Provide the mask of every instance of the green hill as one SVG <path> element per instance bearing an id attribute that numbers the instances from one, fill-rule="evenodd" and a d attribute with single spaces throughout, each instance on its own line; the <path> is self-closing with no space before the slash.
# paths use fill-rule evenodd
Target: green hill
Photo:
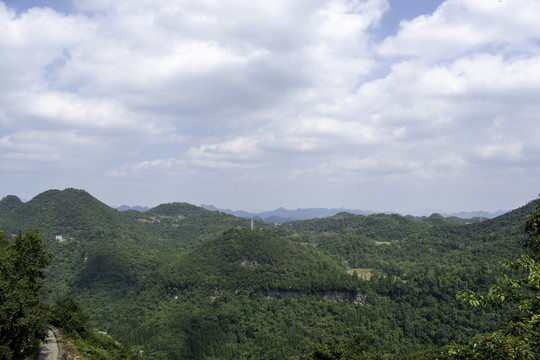
<path id="1" fill-rule="evenodd" d="M 176 203 L 161 204 L 145 212 L 148 216 L 158 216 L 181 217 L 187 217 L 191 216 L 204 214 L 208 214 L 209 211 L 203 208 L 193 205 L 186 203 L 180 203 L 176 202 Z"/>
<path id="2" fill-rule="evenodd" d="M 139 273 L 141 268 L 150 267 L 156 262 L 155 252 L 145 250 L 153 245 L 153 240 L 149 233 L 144 230 L 142 225 L 94 198 L 84 190 L 68 189 L 63 191 L 51 190 L 42 193 L 11 211 L 0 218 L 0 228 L 6 229 L 7 235 L 30 228 L 38 229 L 47 245 L 47 249 L 54 255 L 47 277 L 47 284 L 56 298 L 77 293 L 82 289 L 96 287 L 104 288 L 100 280 L 107 279 L 111 287 L 118 288 L 127 287 L 133 280 L 133 274 Z M 119 279 L 123 279 L 121 284 L 115 282 Z"/>
<path id="3" fill-rule="evenodd" d="M 1 216 L 8 213 L 12 210 L 23 204 L 23 202 L 16 196 L 13 195 L 9 195 L 4 197 L 0 200 L 0 216 Z"/>
<path id="4" fill-rule="evenodd" d="M 238 217 L 217 211 L 211 211 L 200 207 L 185 203 L 169 203 L 160 205 L 145 212 L 139 214 L 139 221 L 145 221 L 149 223 L 152 230 L 161 237 L 173 241 L 183 250 L 188 250 L 207 240 L 214 238 L 229 229 L 236 228 L 246 228 L 250 226 L 250 220 Z M 265 225 L 260 221 L 255 223 L 258 228 Z"/>
<path id="5" fill-rule="evenodd" d="M 427 266 L 438 267 L 442 265 L 464 267 L 497 266 L 500 258 L 514 256 L 520 249 L 517 241 L 523 234 L 525 216 L 534 210 L 534 201 L 520 208 L 490 220 L 468 224 L 456 223 L 439 216 L 433 216 L 420 220 L 414 220 L 398 215 L 375 214 L 367 216 L 343 213 L 327 218 L 293 222 L 281 225 L 276 231 L 280 235 L 296 242 L 309 244 L 330 255 L 337 261 L 344 262 L 351 268 L 369 268 L 407 279 L 417 270 L 421 272 Z"/>
<path id="6" fill-rule="evenodd" d="M 126 296 L 132 297 L 153 285 L 154 273 L 163 265 L 171 262 L 194 244 L 216 236 L 232 227 L 246 226 L 248 220 L 213 212 L 187 204 L 159 206 L 147 213 L 132 211 L 120 212 L 99 201 L 85 191 L 74 189 L 45 191 L 27 202 L 12 207 L 11 211 L 0 213 L 0 227 L 8 236 L 32 227 L 38 229 L 53 257 L 51 264 L 47 270 L 46 286 L 51 290 L 51 301 L 68 295 L 76 297 L 100 326 L 109 326 L 111 319 L 121 315 L 110 315 L 124 313 Z M 8 203 L 4 197 L 3 204 L 16 203 L 11 199 Z"/>
<path id="7" fill-rule="evenodd" d="M 164 280 L 164 288 L 168 297 L 163 298 L 153 315 L 144 317 L 151 320 L 144 323 L 143 328 L 158 330 L 131 340 L 148 344 L 147 350 L 151 358 L 200 359 L 213 357 L 231 359 L 268 359 L 285 358 L 305 352 L 313 341 L 317 342 L 327 337 L 342 337 L 345 333 L 352 336 L 355 326 L 345 330 L 348 315 L 355 314 L 366 300 L 361 288 L 364 282 L 347 274 L 344 269 L 311 248 L 289 242 L 268 230 L 231 230 L 185 254 L 175 262 L 163 268 L 160 278 Z M 120 337 L 124 336 L 128 329 L 120 326 L 117 333 Z M 320 331 L 319 324 L 325 324 L 325 331 Z"/>
<path id="8" fill-rule="evenodd" d="M 520 250 L 517 240 L 522 237 L 525 218 L 535 208 L 532 203 L 493 219 L 468 224 L 434 215 L 421 219 L 382 214 L 365 216 L 342 213 L 328 218 L 298 221 L 276 226 L 255 221 L 255 231 L 248 230 L 251 221 L 184 203 L 163 204 L 144 212 L 114 210 L 81 189 L 49 190 L 24 203 L 13 195 L 0 200 L 0 226 L 8 237 L 20 230 L 37 228 L 53 254 L 52 262 L 46 273 L 46 288 L 50 290 L 49 302 L 68 296 L 74 297 L 91 317 L 95 327 L 107 331 L 126 346 L 144 350 L 144 359 L 271 359 L 294 358 L 327 341 L 334 343 L 355 342 L 355 349 L 368 356 L 398 358 L 430 346 L 467 342 L 473 334 L 489 330 L 498 322 L 499 314 L 476 312 L 456 301 L 455 294 L 462 289 L 485 290 L 501 270 L 499 259 L 513 257 Z"/>
<path id="9" fill-rule="evenodd" d="M 18 206 L 13 210 L 0 218 L 0 225 L 9 232 L 15 232 L 23 228 L 38 228 L 49 246 L 57 240 L 55 235 L 62 235 L 66 238 L 76 238 L 84 242 L 103 240 L 107 236 L 112 236 L 120 234 L 124 235 L 126 231 L 135 235 L 137 231 L 130 230 L 132 223 L 119 212 L 99 201 L 83 190 L 67 189 L 62 191 L 58 190 L 49 190 L 38 195 L 31 200 Z"/>
<path id="10" fill-rule="evenodd" d="M 290 242 L 277 236 L 269 230 L 229 230 L 219 237 L 203 244 L 168 267 L 169 286 L 182 290 L 188 290 L 193 287 L 202 288 L 213 291 L 233 290 L 262 291 L 288 290 L 306 294 L 311 294 L 334 290 L 355 291 L 359 285 L 358 279 L 354 279 L 335 263 L 311 248 Z"/>

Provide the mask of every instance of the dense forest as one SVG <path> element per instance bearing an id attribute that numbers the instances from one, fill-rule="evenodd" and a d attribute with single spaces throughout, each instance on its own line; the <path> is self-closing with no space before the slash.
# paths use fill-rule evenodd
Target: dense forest
<path id="1" fill-rule="evenodd" d="M 14 303 L 19 295 L 7 286 L 16 278 L 17 246 L 24 239 L 43 239 L 43 261 L 37 265 L 33 283 L 37 309 L 48 317 L 37 316 L 40 332 L 44 321 L 54 322 L 90 349 L 95 346 L 94 329 L 105 331 L 124 346 L 110 349 L 125 358 L 135 355 L 150 359 L 326 359 L 483 358 L 475 349 L 484 349 L 493 358 L 536 358 L 539 346 L 526 338 L 538 335 L 538 282 L 538 277 L 526 282 L 524 275 L 538 274 L 538 210 L 535 201 L 491 220 L 446 218 L 436 214 L 423 218 L 384 214 L 362 215 L 340 213 L 331 217 L 277 224 L 254 221 L 255 230 L 250 230 L 250 220 L 184 203 L 163 204 L 147 211 L 116 211 L 80 189 L 48 190 L 25 203 L 14 196 L 6 196 L 0 202 L 0 229 L 4 230 L 2 238 L 2 288 L 3 304 Z M 4 316 L 15 310 L 2 304 L 2 332 L 11 322 Z M 87 352 L 89 358 L 115 358 L 94 349 Z M 486 342 L 487 334 L 498 341 Z"/>
<path id="2" fill-rule="evenodd" d="M 36 230 L 29 230 L 25 233 L 17 233 L 12 242 L 0 231 L 0 360 L 22 359 L 29 360 L 38 358 L 39 352 L 39 343 L 45 339 L 47 331 L 51 325 L 58 327 L 75 342 L 80 350 L 76 353 L 85 355 L 90 359 L 136 359 L 139 357 L 132 351 L 116 343 L 113 339 L 94 330 L 87 315 L 75 299 L 66 297 L 55 304 L 47 303 L 44 299 L 48 292 L 44 290 L 42 281 L 45 276 L 45 269 L 51 259 L 51 254 L 45 250 L 45 244 Z"/>

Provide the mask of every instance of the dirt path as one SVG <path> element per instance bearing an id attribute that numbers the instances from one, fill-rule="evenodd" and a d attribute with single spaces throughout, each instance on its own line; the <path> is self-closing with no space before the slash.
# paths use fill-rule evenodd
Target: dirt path
<path id="1" fill-rule="evenodd" d="M 58 360 L 59 350 L 56 336 L 54 331 L 50 328 L 49 328 L 46 340 L 42 343 L 40 345 L 39 357 L 38 360 Z"/>

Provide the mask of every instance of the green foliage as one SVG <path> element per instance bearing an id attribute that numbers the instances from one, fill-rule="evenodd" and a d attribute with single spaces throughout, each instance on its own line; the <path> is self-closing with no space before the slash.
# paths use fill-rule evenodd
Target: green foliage
<path id="1" fill-rule="evenodd" d="M 179 250 L 190 250 L 204 242 L 213 239 L 225 231 L 231 229 L 249 228 L 250 224 L 250 220 L 233 216 L 222 212 L 210 211 L 200 207 L 185 203 L 171 203 L 160 205 L 143 213 L 138 215 L 138 221 L 143 221 L 150 225 L 154 233 L 160 235 L 161 237 L 173 240 Z M 263 222 L 257 221 L 256 226 L 260 228 Z"/>
<path id="2" fill-rule="evenodd" d="M 125 360 L 130 360 L 140 359 L 139 354 L 119 344 L 111 337 L 105 334 L 100 334 L 95 331 L 91 331 L 80 337 L 74 336 L 74 344 L 85 359 L 100 360 L 116 360 L 120 359 Z"/>
<path id="3" fill-rule="evenodd" d="M 355 360 L 360 358 L 359 355 L 352 351 L 349 346 L 341 346 L 334 344 L 327 344 L 329 343 L 317 346 L 315 350 L 310 354 L 302 357 L 302 359 L 323 360 L 336 360 L 340 359 L 345 360 Z"/>
<path id="4" fill-rule="evenodd" d="M 84 354 L 93 359 L 135 359 L 139 357 L 118 345 L 111 339 L 98 334 L 91 328 L 89 318 L 75 299 L 67 297 L 51 308 L 45 305 L 43 299 L 45 294 L 42 281 L 45 277 L 45 270 L 51 259 L 51 254 L 45 251 L 45 246 L 37 230 L 32 229 L 23 234 L 19 232 L 12 243 L 1 231 L 0 234 L 0 359 L 4 360 L 24 358 L 34 353 L 37 343 L 44 338 L 47 330 L 47 324 L 50 322 L 77 339 L 81 346 Z"/>
<path id="5" fill-rule="evenodd" d="M 70 334 L 77 334 L 80 336 L 84 336 L 91 332 L 90 320 L 87 314 L 83 310 L 77 301 L 71 297 L 65 297 L 64 299 L 51 308 L 51 312 L 52 324 L 59 328 L 64 332 Z"/>
<path id="6" fill-rule="evenodd" d="M 47 308 L 42 301 L 43 294 L 42 287 L 43 269 L 49 262 L 50 256 L 44 249 L 44 245 L 36 230 L 29 230 L 24 235 L 19 233 L 13 243 L 0 232 L 0 342 L 1 346 L 0 353 L 5 358 L 16 358 L 32 349 L 38 341 L 45 337 L 48 314 Z"/>
<path id="7" fill-rule="evenodd" d="M 121 359 L 138 359 L 139 357 L 136 353 L 126 348 L 118 343 L 111 337 L 105 334 L 98 333 L 91 325 L 89 316 L 84 311 L 77 301 L 71 297 L 66 297 L 51 308 L 51 323 L 55 326 L 59 328 L 63 335 L 73 340 L 79 352 L 87 359 L 112 360 Z"/>
<path id="8" fill-rule="evenodd" d="M 216 239 L 206 242 L 165 268 L 159 278 L 166 279 L 164 286 L 167 296 L 153 313 L 154 317 L 147 322 L 138 324 L 137 334 L 129 333 L 129 325 L 118 328 L 118 335 L 131 343 L 142 345 L 151 358 L 188 358 L 265 359 L 286 358 L 304 351 L 311 341 L 321 341 L 323 336 L 341 336 L 345 332 L 352 336 L 353 327 L 346 331 L 347 323 L 358 307 L 349 303 L 347 296 L 351 293 L 355 294 L 362 282 L 346 274 L 344 270 L 312 249 L 286 241 L 267 230 L 246 230 L 229 230 Z M 322 297 L 327 293 L 335 290 L 344 294 L 344 301 L 330 303 Z M 321 333 L 317 326 L 324 326 L 327 332 Z"/>
<path id="9" fill-rule="evenodd" d="M 527 216 L 525 229 L 530 237 L 522 242 L 526 248 L 526 252 L 522 254 L 514 261 L 505 260 L 505 265 L 511 272 L 511 274 L 503 274 L 500 278 L 499 284 L 490 286 L 489 291 L 484 294 L 478 294 L 470 290 L 461 291 L 457 297 L 473 306 L 480 306 L 489 308 L 508 309 L 510 316 L 509 320 L 499 329 L 487 335 L 477 337 L 472 345 L 451 347 L 450 352 L 453 358 L 472 358 L 511 359 L 536 359 L 540 354 L 540 266 L 538 262 L 540 258 L 539 235 L 540 206 L 539 202 L 534 213 Z"/>
<path id="10" fill-rule="evenodd" d="M 386 360 L 395 359 L 396 355 L 386 354 L 381 354 L 370 344 L 358 337 L 354 341 L 343 344 L 327 343 L 316 346 L 314 350 L 310 353 L 299 358 L 302 360 Z M 414 359 L 419 360 L 419 358 Z"/>
<path id="11" fill-rule="evenodd" d="M 44 278 L 44 269 L 49 264 L 52 255 L 44 250 L 44 245 L 40 236 L 37 230 L 33 229 L 27 231 L 24 236 L 19 232 L 15 238 L 14 248 L 16 253 L 15 262 L 15 267 L 19 278 L 24 280 L 30 284 L 33 288 L 37 290 L 41 288 L 41 284 L 40 280 Z"/>
<path id="12" fill-rule="evenodd" d="M 527 216 L 525 231 L 528 235 L 527 237 L 522 240 L 522 244 L 526 249 L 531 257 L 536 261 L 540 261 L 540 201 L 538 201 L 535 212 Z"/>
<path id="13" fill-rule="evenodd" d="M 22 202 L 18 197 L 11 195 L 10 195 L 3 197 L 0 201 L 0 215 L 8 213 L 22 204 Z"/>
<path id="14" fill-rule="evenodd" d="M 144 359 L 261 359 L 292 358 L 317 352 L 322 357 L 381 358 L 445 358 L 452 351 L 467 344 L 476 334 L 489 332 L 502 317 L 513 315 L 513 309 L 473 311 L 454 296 L 461 289 L 470 287 L 475 293 L 486 292 L 500 270 L 499 258 L 512 258 L 520 251 L 514 240 L 522 231 L 525 214 L 530 214 L 533 203 L 492 220 L 472 223 L 435 216 L 420 219 L 381 214 L 359 216 L 343 213 L 329 218 L 300 221 L 277 226 L 255 222 L 256 229 L 273 229 L 249 231 L 249 220 L 181 203 L 164 204 L 145 212 L 117 212 L 83 191 L 68 189 L 63 191 L 51 190 L 0 214 L 0 227 L 12 235 L 19 228 L 38 227 L 50 250 L 55 254 L 50 267 L 44 272 L 46 289 L 51 290 L 48 300 L 55 305 L 57 318 L 63 306 L 69 316 L 55 320 L 75 336 L 76 341 L 89 357 L 111 356 L 89 334 L 83 314 L 88 314 L 94 326 L 109 333 L 127 347 L 144 350 Z M 330 295 L 345 299 L 359 292 L 367 297 L 367 305 L 355 305 L 347 300 L 334 301 Z M 369 282 L 347 274 L 349 269 L 363 269 L 372 277 Z M 440 348 L 449 343 L 459 344 L 454 348 Z M 63 302 L 66 295 L 77 300 Z"/>
<path id="15" fill-rule="evenodd" d="M 205 243 L 166 268 L 163 278 L 169 279 L 169 289 L 187 290 L 195 286 L 206 291 L 225 290 L 246 290 L 257 291 L 280 290 L 294 290 L 304 293 L 313 293 L 336 290 L 355 291 L 362 281 L 346 274 L 344 270 L 312 249 L 286 241 L 268 230 L 228 230 L 221 237 Z"/>

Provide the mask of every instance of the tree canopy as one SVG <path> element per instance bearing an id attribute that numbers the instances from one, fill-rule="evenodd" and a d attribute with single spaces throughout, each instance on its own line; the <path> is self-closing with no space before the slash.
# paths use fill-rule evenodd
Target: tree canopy
<path id="1" fill-rule="evenodd" d="M 47 307 L 42 302 L 43 293 L 41 280 L 44 276 L 43 270 L 49 263 L 51 256 L 46 251 L 41 238 L 36 230 L 29 230 L 24 234 L 18 232 L 13 243 L 1 232 L 0 234 L 0 358 L 5 359 L 17 358 L 32 348 L 37 342 L 45 337 L 48 317 Z"/>
<path id="2" fill-rule="evenodd" d="M 486 294 L 476 293 L 470 290 L 465 290 L 459 293 L 458 297 L 474 306 L 480 306 L 486 308 L 506 309 L 509 313 L 509 320 L 495 331 L 478 337 L 469 346 L 457 346 L 450 348 L 449 354 L 454 358 L 481 359 L 487 358 L 496 359 L 537 359 L 540 354 L 540 266 L 538 262 L 540 258 L 540 200 L 534 212 L 526 217 L 525 232 L 529 235 L 521 241 L 526 250 L 514 261 L 505 260 L 504 265 L 510 272 L 501 275 L 499 283 L 491 286 Z"/>
<path id="3" fill-rule="evenodd" d="M 165 204 L 144 212 L 118 212 L 83 191 L 68 189 L 63 191 L 48 191 L 25 203 L 7 207 L 0 215 L 0 226 L 10 235 L 21 229 L 36 227 L 55 256 L 46 271 L 34 268 L 33 277 L 41 284 L 40 276 L 47 274 L 42 289 L 50 291 L 47 298 L 53 305 L 51 323 L 75 335 L 82 354 L 91 353 L 100 340 L 86 340 L 93 337 L 87 329 L 94 327 L 108 332 L 128 349 L 145 351 L 143 357 L 151 359 L 188 358 L 258 359 L 291 358 L 316 351 L 318 358 L 429 358 L 450 356 L 448 351 L 466 351 L 471 340 L 481 344 L 474 334 L 489 334 L 503 321 L 520 315 L 519 305 L 512 304 L 508 295 L 502 308 L 472 308 L 455 297 L 460 290 L 469 288 L 476 294 L 485 294 L 503 268 L 498 259 L 515 259 L 523 249 L 515 239 L 523 234 L 526 216 L 534 212 L 534 202 L 492 220 L 481 221 L 456 221 L 436 215 L 425 218 L 413 218 L 384 214 L 365 216 L 341 213 L 329 218 L 301 221 L 279 225 L 256 222 L 254 231 L 249 230 L 249 220 L 180 203 Z M 17 244 L 15 235 L 2 240 L 2 258 L 3 280 L 14 277 L 18 252 L 35 253 L 31 244 Z M 506 274 L 513 281 L 518 281 L 531 263 L 524 257 L 513 277 L 509 267 Z M 536 261 L 534 247 L 529 236 L 523 242 L 528 256 Z M 531 220 L 527 224 L 528 235 L 538 236 L 537 226 Z M 523 282 L 515 293 L 520 296 L 527 295 Z M 517 354 L 517 342 L 505 347 Z M 456 347 L 443 347 L 455 343 Z"/>

